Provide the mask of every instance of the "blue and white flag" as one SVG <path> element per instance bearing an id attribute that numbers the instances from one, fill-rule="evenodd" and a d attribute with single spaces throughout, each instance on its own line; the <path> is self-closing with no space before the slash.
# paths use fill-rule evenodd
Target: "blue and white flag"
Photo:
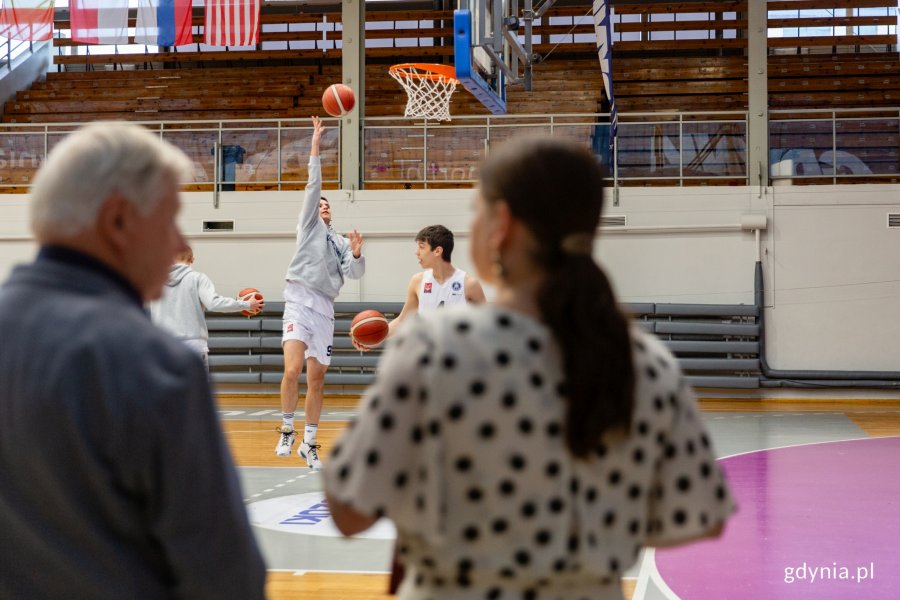
<path id="1" fill-rule="evenodd" d="M 597 49 L 601 66 L 602 77 L 605 89 L 610 105 L 610 119 L 611 123 L 610 138 L 610 145 L 614 143 L 617 131 L 617 110 L 613 90 L 612 67 L 612 30 L 609 0 L 593 0 L 594 25 L 597 38 Z"/>
<path id="2" fill-rule="evenodd" d="M 193 42 L 192 29 L 192 9 L 190 0 L 139 0 L 138 5 L 134 43 L 163 46 L 179 46 L 188 45 Z"/>

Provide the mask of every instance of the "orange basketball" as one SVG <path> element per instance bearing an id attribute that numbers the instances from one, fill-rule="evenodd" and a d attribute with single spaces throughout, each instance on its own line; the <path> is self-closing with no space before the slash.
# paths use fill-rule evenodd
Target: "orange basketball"
<path id="1" fill-rule="evenodd" d="M 355 96 L 353 91 L 349 86 L 342 84 L 333 84 L 326 89 L 322 98 L 323 109 L 330 115 L 334 117 L 342 117 L 348 114 L 353 108 L 355 104 Z"/>
<path id="2" fill-rule="evenodd" d="M 384 315 L 378 311 L 374 310 L 366 310 L 357 314 L 352 320 L 350 332 L 354 340 L 361 345 L 371 348 L 375 347 L 382 343 L 388 334 L 389 328 L 388 322 Z"/>
<path id="3" fill-rule="evenodd" d="M 242 300 L 250 300 L 254 298 L 261 301 L 265 301 L 263 295 L 255 288 L 244 288 L 238 293 L 238 297 Z M 254 311 L 246 310 L 242 310 L 241 314 L 248 317 L 254 316 L 260 313 L 261 310 Z"/>

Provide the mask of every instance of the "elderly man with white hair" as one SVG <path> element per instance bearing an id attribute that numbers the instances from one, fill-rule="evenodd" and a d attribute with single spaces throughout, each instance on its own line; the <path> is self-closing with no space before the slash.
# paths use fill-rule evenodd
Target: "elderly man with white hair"
<path id="1" fill-rule="evenodd" d="M 179 209 L 179 186 L 191 164 L 182 152 L 141 127 L 120 123 L 93 123 L 72 134 L 53 149 L 35 180 L 31 199 L 31 223 L 40 248 L 34 263 L 18 266 L 0 289 L 0 543 L 0 598 L 230 598 L 243 600 L 264 597 L 265 568 L 249 526 L 233 462 L 221 432 L 203 364 L 197 355 L 151 323 L 142 305 L 160 296 L 174 255 L 187 246 L 174 220 Z"/>

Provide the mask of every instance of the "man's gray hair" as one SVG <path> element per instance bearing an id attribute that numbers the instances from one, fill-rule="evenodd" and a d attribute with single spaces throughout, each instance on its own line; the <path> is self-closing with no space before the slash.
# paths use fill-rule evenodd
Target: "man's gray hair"
<path id="1" fill-rule="evenodd" d="M 30 205 L 32 230 L 39 239 L 56 236 L 70 237 L 95 224 L 101 205 L 112 195 L 119 194 L 133 204 L 142 215 L 150 214 L 170 185 L 190 181 L 192 163 L 182 151 L 141 126 L 120 122 L 96 122 L 78 129 L 55 146 L 38 172 L 32 188 Z"/>

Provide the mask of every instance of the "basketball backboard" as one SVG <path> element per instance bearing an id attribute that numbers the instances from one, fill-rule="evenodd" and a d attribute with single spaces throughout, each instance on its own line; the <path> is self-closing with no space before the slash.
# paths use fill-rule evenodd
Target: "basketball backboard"
<path id="1" fill-rule="evenodd" d="M 511 84 L 522 84 L 528 92 L 531 87 L 531 29 L 533 17 L 532 0 L 525 0 L 522 9 L 523 18 L 519 18 L 519 0 L 459 0 L 458 8 L 454 13 L 454 51 L 456 78 L 480 101 L 494 114 L 506 114 L 506 87 Z M 520 25 L 524 26 L 520 33 Z"/>

